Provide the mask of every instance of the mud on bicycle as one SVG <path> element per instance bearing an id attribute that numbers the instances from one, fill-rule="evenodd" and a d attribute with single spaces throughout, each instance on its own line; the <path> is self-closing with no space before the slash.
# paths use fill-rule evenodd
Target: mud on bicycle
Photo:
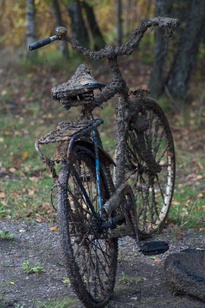
<path id="1" fill-rule="evenodd" d="M 103 307 L 110 301 L 114 289 L 117 267 L 118 245 L 118 239 L 128 235 L 135 239 L 138 250 L 146 255 L 153 255 L 165 252 L 169 248 L 168 243 L 160 241 L 142 241 L 142 239 L 149 237 L 159 231 L 163 226 L 167 217 L 173 196 L 175 176 L 175 156 L 173 139 L 167 119 L 159 105 L 141 89 L 130 91 L 117 62 L 118 56 L 129 55 L 136 49 L 148 28 L 158 26 L 162 28 L 166 36 L 171 37 L 174 30 L 179 24 L 177 19 L 157 17 L 150 19 L 143 20 L 134 32 L 128 42 L 118 47 L 108 46 L 98 51 L 90 51 L 84 47 L 75 39 L 67 35 L 67 30 L 63 27 L 57 27 L 55 35 L 32 44 L 29 49 L 34 50 L 57 40 L 65 40 L 74 48 L 90 60 L 96 60 L 107 59 L 112 75 L 112 80 L 110 84 L 106 85 L 95 80 L 87 64 L 81 64 L 69 81 L 52 88 L 52 98 L 59 101 L 67 111 L 72 107 L 80 106 L 80 117 L 73 122 L 61 121 L 55 130 L 40 138 L 35 144 L 37 152 L 50 169 L 57 191 L 57 206 L 60 236 L 63 253 L 68 276 L 74 290 L 85 307 Z M 116 109 L 116 136 L 115 159 L 113 160 L 103 147 L 98 127 L 103 124 L 103 119 L 95 118 L 92 112 L 117 94 L 118 98 Z M 55 151 L 51 159 L 42 152 L 42 145 L 56 144 Z M 55 170 L 57 163 L 61 165 L 59 173 Z"/>

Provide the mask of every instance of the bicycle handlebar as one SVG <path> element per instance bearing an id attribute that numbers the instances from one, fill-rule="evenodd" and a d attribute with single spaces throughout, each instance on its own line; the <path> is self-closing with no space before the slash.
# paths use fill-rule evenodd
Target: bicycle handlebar
<path id="1" fill-rule="evenodd" d="M 85 56 L 93 60 L 96 60 L 104 58 L 111 58 L 117 56 L 126 55 L 130 55 L 138 46 L 141 40 L 148 28 L 158 26 L 161 28 L 163 28 L 167 37 L 171 37 L 173 32 L 180 24 L 179 20 L 171 18 L 165 17 L 153 17 L 155 18 L 146 19 L 142 21 L 137 29 L 135 29 L 131 35 L 132 37 L 128 42 L 118 47 L 107 46 L 99 51 L 91 51 L 81 45 L 79 41 L 73 38 L 66 35 L 67 30 L 63 27 L 56 27 L 56 35 L 44 39 L 33 43 L 29 46 L 29 50 L 31 51 L 44 46 L 56 40 L 64 40 L 70 43 L 72 47 L 81 53 Z"/>
<path id="2" fill-rule="evenodd" d="M 46 45 L 51 43 L 51 42 L 59 39 L 59 36 L 58 35 L 54 35 L 54 36 L 49 37 L 35 42 L 33 43 L 29 46 L 29 50 L 32 51 L 36 49 L 40 48 Z"/>

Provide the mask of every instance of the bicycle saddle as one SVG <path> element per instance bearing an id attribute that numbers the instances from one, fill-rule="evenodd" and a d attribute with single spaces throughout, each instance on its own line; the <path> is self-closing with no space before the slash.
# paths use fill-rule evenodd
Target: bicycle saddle
<path id="1" fill-rule="evenodd" d="M 55 100 L 59 100 L 64 99 L 68 100 L 70 99 L 72 100 L 77 99 L 77 96 L 82 94 L 91 92 L 96 89 L 102 89 L 106 85 L 102 83 L 95 80 L 90 71 L 89 67 L 85 64 L 81 64 L 77 69 L 74 75 L 67 82 L 62 84 L 55 87 L 51 90 L 52 98 Z"/>

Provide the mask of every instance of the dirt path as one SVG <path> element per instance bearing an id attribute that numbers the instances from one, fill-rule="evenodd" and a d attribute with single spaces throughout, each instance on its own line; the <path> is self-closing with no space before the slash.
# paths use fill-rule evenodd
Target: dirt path
<path id="1" fill-rule="evenodd" d="M 48 307 L 41 305 L 51 301 L 55 301 L 52 307 L 62 307 L 79 308 L 83 307 L 76 297 L 69 286 L 65 282 L 66 272 L 63 263 L 59 241 L 59 236 L 58 232 L 51 231 L 47 224 L 27 224 L 24 222 L 15 223 L 1 218 L 0 223 L 0 230 L 9 230 L 14 236 L 14 240 L 0 240 L 0 308 L 12 307 L 25 308 Z M 120 240 L 118 271 L 114 298 L 107 307 L 111 308 L 146 307 L 157 308 L 162 307 L 171 308 L 176 307 L 182 308 L 205 307 L 205 303 L 189 297 L 178 295 L 173 295 L 171 287 L 165 278 L 163 265 L 164 261 L 169 254 L 189 247 L 196 248 L 204 248 L 205 244 L 204 236 L 203 232 L 198 231 L 180 232 L 174 233 L 173 231 L 165 232 L 159 237 L 170 242 L 170 250 L 163 255 L 152 257 L 146 257 L 137 253 L 134 241 L 128 238 Z M 27 274 L 23 272 L 21 267 L 24 261 L 29 261 L 29 264 L 38 264 L 44 268 L 45 272 L 38 274 Z M 68 303 L 63 307 L 62 301 Z M 61 306 L 57 304 L 57 302 L 61 302 Z"/>

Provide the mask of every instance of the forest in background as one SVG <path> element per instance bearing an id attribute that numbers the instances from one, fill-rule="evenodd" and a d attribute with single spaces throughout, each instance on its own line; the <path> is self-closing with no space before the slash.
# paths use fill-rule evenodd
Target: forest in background
<path id="1" fill-rule="evenodd" d="M 142 19 L 157 16 L 165 16 L 177 18 L 181 21 L 181 26 L 170 41 L 164 37 L 160 31 L 151 31 L 143 40 L 141 46 L 141 55 L 143 60 L 150 65 L 151 74 L 148 83 L 149 88 L 155 98 L 165 95 L 177 109 L 182 109 L 191 103 L 191 99 L 189 93 L 190 81 L 204 73 L 204 59 L 205 1 L 177 0 L 172 1 L 152 0 L 75 0 L 46 0 L 42 1 L 38 0 L 29 0 L 11 1 L 0 0 L 0 44 L 2 56 L 10 51 L 16 56 L 31 56 L 27 47 L 34 41 L 52 35 L 57 25 L 63 25 L 67 27 L 69 35 L 78 39 L 82 44 L 91 49 L 99 49 L 109 44 L 116 45 L 127 41 L 131 32 L 134 30 Z M 58 45 L 54 44 L 40 51 L 40 55 L 53 52 L 60 49 L 63 56 L 67 58 L 73 54 L 68 45 L 62 43 Z M 195 94 L 201 91 L 199 86 Z"/>
<path id="2" fill-rule="evenodd" d="M 52 34 L 54 29 L 58 23 L 60 18 L 64 25 L 68 28 L 68 34 L 71 34 L 71 19 L 69 11 L 79 3 L 80 7 L 84 3 L 86 3 L 93 9 L 97 23 L 104 37 L 107 44 L 111 42 L 116 42 L 116 30 L 117 0 L 111 0 L 76 1 L 66 0 L 61 1 L 57 0 L 42 0 L 28 1 L 22 0 L 16 1 L 8 0 L 10 1 L 0 0 L 0 32 L 1 38 L 0 45 L 2 49 L 6 47 L 13 50 L 15 48 L 25 48 L 27 35 L 26 13 L 29 3 L 33 2 L 35 13 L 35 35 L 36 39 L 48 36 Z M 130 1 L 122 1 L 123 32 L 125 37 L 133 30 L 134 30 L 141 19 L 152 16 L 154 11 L 154 0 L 132 0 Z M 89 25 L 85 15 L 85 9 L 82 9 L 82 14 L 86 29 L 89 31 Z M 56 7 L 58 6 L 60 10 L 60 17 L 56 15 Z"/>

